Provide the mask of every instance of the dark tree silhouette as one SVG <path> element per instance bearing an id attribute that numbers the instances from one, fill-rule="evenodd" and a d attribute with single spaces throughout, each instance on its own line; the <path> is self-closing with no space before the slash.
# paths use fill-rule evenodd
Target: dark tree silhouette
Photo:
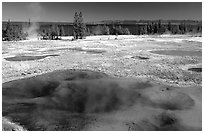
<path id="1" fill-rule="evenodd" d="M 74 39 L 83 39 L 81 38 L 85 37 L 86 31 L 86 27 L 84 22 L 83 21 L 83 16 L 81 11 L 79 14 L 76 12 L 74 18 L 73 26 L 74 30 Z"/>
<path id="2" fill-rule="evenodd" d="M 103 28 L 103 34 L 105 35 L 109 35 L 110 34 L 110 30 L 108 26 L 104 25 Z"/>
<path id="3" fill-rule="evenodd" d="M 186 21 L 184 21 L 180 23 L 179 28 L 181 34 L 185 34 L 187 32 L 187 28 L 185 22 Z"/>
<path id="4" fill-rule="evenodd" d="M 169 20 L 167 28 L 170 33 L 172 30 L 171 22 Z"/>
<path id="5" fill-rule="evenodd" d="M 125 28 L 123 32 L 125 35 L 130 35 L 131 34 L 128 28 Z"/>
<path id="6" fill-rule="evenodd" d="M 5 35 L 5 39 L 6 41 L 10 41 L 13 40 L 13 34 L 12 36 L 13 28 L 11 24 L 9 19 L 6 26 Z"/>
<path id="7" fill-rule="evenodd" d="M 165 30 L 162 24 L 161 25 L 161 20 L 159 20 L 158 23 L 158 32 L 159 34 L 163 34 L 165 31 Z"/>
<path id="8" fill-rule="evenodd" d="M 119 35 L 123 35 L 123 30 L 120 24 L 116 29 L 117 34 Z"/>
<path id="9" fill-rule="evenodd" d="M 77 12 L 75 12 L 73 25 L 74 31 L 73 35 L 74 33 L 74 39 L 78 39 L 79 35 L 79 19 L 78 21 L 79 17 Z"/>
<path id="10" fill-rule="evenodd" d="M 58 39 L 57 29 L 56 25 L 53 24 L 51 27 L 50 39 L 53 40 Z"/>

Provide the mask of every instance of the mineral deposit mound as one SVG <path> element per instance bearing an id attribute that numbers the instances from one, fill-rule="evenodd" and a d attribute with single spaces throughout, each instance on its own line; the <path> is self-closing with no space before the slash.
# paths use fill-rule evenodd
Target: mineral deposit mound
<path id="1" fill-rule="evenodd" d="M 174 111 L 189 110 L 195 106 L 193 98 L 185 93 L 180 92 L 173 88 L 167 88 L 167 86 L 157 84 L 150 81 L 134 79 L 116 78 L 111 77 L 103 73 L 85 70 L 65 70 L 61 71 L 56 71 L 29 78 L 21 79 L 4 83 L 3 86 L 2 98 L 3 102 L 3 116 L 4 116 L 21 125 L 28 130 L 89 130 L 88 128 L 95 122 L 105 114 L 110 114 L 114 112 L 122 112 L 131 108 L 136 108 L 134 112 L 136 116 L 143 112 L 137 112 L 136 110 L 140 108 L 148 108 L 152 110 L 160 110 L 158 114 L 151 112 L 148 113 L 153 115 L 149 117 L 148 114 L 144 120 L 139 120 L 133 124 L 126 124 L 129 126 L 129 130 L 201 130 L 198 128 L 192 128 L 182 123 L 177 115 L 174 115 Z M 163 113 L 169 111 L 172 113 Z"/>

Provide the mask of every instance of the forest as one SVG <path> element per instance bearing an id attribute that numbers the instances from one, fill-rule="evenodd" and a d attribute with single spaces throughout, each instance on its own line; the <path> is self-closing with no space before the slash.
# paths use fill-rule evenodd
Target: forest
<path id="1" fill-rule="evenodd" d="M 55 40 L 60 39 L 61 36 L 74 36 L 74 39 L 81 39 L 85 37 L 85 36 L 104 35 L 145 35 L 177 34 L 195 34 L 201 36 L 202 32 L 202 21 L 186 20 L 141 20 L 137 21 L 127 20 L 122 21 L 118 20 L 117 21 L 109 20 L 105 21 L 95 22 L 83 23 L 83 16 L 81 12 L 79 14 L 75 13 L 74 21 L 72 23 L 62 22 L 30 22 L 30 20 L 27 22 L 11 22 L 10 20 L 2 22 L 2 41 L 15 41 L 28 39 L 29 34 L 34 34 L 42 39 L 46 39 Z"/>

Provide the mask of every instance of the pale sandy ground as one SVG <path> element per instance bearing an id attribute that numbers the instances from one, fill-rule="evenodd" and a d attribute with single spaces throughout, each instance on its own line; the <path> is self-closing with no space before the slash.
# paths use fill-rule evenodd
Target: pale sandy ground
<path id="1" fill-rule="evenodd" d="M 69 69 L 86 69 L 103 72 L 114 77 L 143 78 L 153 81 L 159 84 L 168 85 L 172 87 L 185 87 L 183 88 L 179 88 L 178 91 L 186 94 L 194 100 L 195 104 L 190 110 L 183 110 L 173 111 L 174 114 L 186 125 L 191 127 L 196 130 L 201 130 L 202 118 L 202 101 L 201 99 L 202 95 L 201 91 L 202 85 L 202 73 L 191 72 L 186 69 L 196 66 L 202 67 L 202 57 L 193 57 L 187 56 L 183 57 L 179 56 L 169 56 L 150 53 L 151 50 L 170 50 L 174 49 L 181 50 L 189 50 L 202 51 L 202 41 L 201 37 L 181 36 L 173 36 L 166 35 L 164 36 L 119 36 L 115 40 L 116 36 L 100 36 L 88 37 L 84 40 L 70 41 L 72 37 L 64 37 L 63 40 L 51 41 L 34 40 L 30 41 L 12 42 L 3 42 L 2 51 L 2 79 L 3 83 L 12 80 L 34 76 L 34 75 L 38 75 L 56 70 Z M 144 117 L 149 119 L 145 121 L 150 121 L 154 124 L 155 120 L 151 116 L 156 116 L 164 112 L 161 108 L 157 109 L 139 105 L 135 105 L 128 109 L 105 114 L 98 116 L 96 113 L 97 121 L 93 124 L 89 125 L 86 130 L 134 130 L 134 124 L 143 120 Z M 17 62 L 7 61 L 3 58 L 19 55 L 47 55 L 49 54 L 57 54 L 60 56 L 51 56 L 43 59 L 32 61 L 21 61 Z M 69 50 L 66 48 L 77 48 L 75 47 L 85 50 L 89 49 L 96 50 L 104 50 L 104 53 L 94 54 L 83 51 Z M 148 57 L 148 60 L 144 60 L 137 58 L 138 56 L 143 57 Z M 168 111 L 168 113 L 172 113 L 172 111 Z"/>

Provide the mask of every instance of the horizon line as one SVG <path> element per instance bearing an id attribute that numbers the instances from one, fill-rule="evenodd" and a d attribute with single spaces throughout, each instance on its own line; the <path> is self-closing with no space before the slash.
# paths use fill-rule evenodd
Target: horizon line
<path id="1" fill-rule="evenodd" d="M 202 18 L 201 20 L 195 19 L 148 19 L 150 20 L 146 19 L 142 19 L 136 20 L 126 19 L 128 20 L 103 20 L 95 21 L 83 22 L 86 23 L 100 22 L 107 21 L 160 21 L 158 20 L 163 21 L 202 21 Z M 33 22 L 37 23 L 44 22 L 53 22 L 58 23 L 56 22 L 65 23 L 72 23 L 74 22 L 62 21 L 29 21 L 32 23 Z M 10 20 L 10 22 L 30 22 L 28 21 L 23 21 L 15 20 L 13 21 L 10 19 L 7 20 L 2 20 L 2 22 L 8 22 L 8 20 Z"/>

